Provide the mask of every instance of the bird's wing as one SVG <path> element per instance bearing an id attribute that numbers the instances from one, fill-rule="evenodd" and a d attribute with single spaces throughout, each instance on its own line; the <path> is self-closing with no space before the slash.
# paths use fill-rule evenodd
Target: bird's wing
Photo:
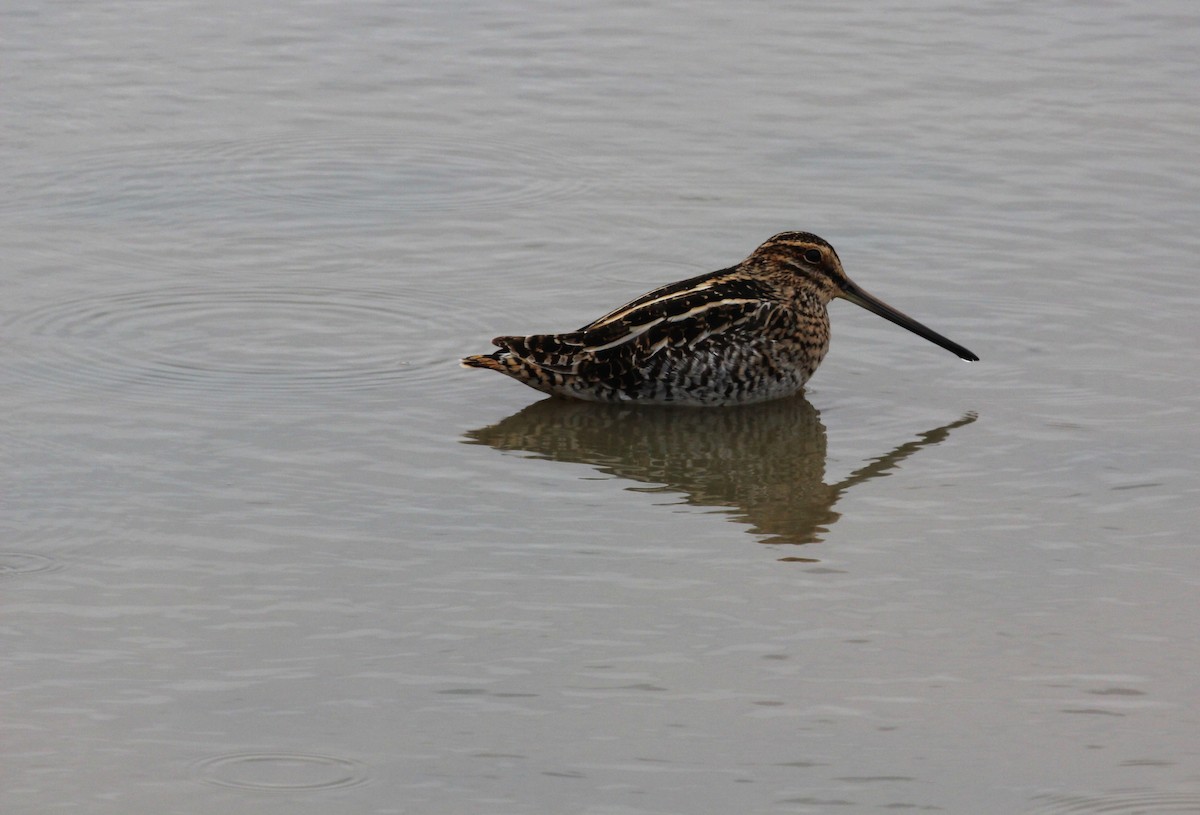
<path id="1" fill-rule="evenodd" d="M 520 337 L 500 337 L 493 340 L 497 345 L 526 362 L 555 373 L 609 377 L 643 367 L 656 355 L 668 350 L 688 350 L 711 338 L 727 341 L 760 335 L 783 310 L 757 282 L 721 273 L 714 273 L 656 289 L 574 332 Z"/>

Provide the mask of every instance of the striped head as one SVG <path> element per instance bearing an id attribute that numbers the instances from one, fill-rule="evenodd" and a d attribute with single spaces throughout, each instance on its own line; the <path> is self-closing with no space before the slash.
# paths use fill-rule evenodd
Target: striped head
<path id="1" fill-rule="evenodd" d="M 837 253 L 827 241 L 811 233 L 790 231 L 780 233 L 770 238 L 755 250 L 743 263 L 759 272 L 787 275 L 790 283 L 816 295 L 824 303 L 842 295 L 843 286 L 848 282 Z"/>

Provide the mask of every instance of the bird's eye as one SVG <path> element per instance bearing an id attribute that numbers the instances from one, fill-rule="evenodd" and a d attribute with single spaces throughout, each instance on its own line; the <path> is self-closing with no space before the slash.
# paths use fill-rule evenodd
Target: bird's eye
<path id="1" fill-rule="evenodd" d="M 810 248 L 803 253 L 803 256 L 806 261 L 813 264 L 817 264 L 823 261 L 823 255 L 819 249 Z"/>

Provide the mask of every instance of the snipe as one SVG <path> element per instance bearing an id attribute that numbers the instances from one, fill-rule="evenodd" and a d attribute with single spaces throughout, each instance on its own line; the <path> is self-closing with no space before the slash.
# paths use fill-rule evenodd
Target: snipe
<path id="1" fill-rule="evenodd" d="M 901 326 L 969 361 L 979 360 L 975 354 L 866 293 L 846 276 L 833 246 L 817 236 L 802 232 L 784 232 L 772 237 L 736 266 L 660 287 L 570 333 L 496 337 L 492 342 L 501 349 L 490 354 L 469 356 L 462 360 L 464 366 L 494 369 L 551 395 L 592 401 L 715 406 L 759 402 L 799 392 L 828 351 L 830 333 L 827 303 L 840 296 Z"/>

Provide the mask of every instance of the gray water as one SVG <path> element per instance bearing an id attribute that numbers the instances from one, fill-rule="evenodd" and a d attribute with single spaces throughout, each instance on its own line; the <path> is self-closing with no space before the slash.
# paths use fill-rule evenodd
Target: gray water
<path id="1" fill-rule="evenodd" d="M 576 10 L 555 3 L 17 3 L 3 12 L 0 196 L 0 589 L 2 596 L 0 811 L 11 813 L 808 813 L 907 810 L 970 813 L 1200 812 L 1200 472 L 1196 258 L 1200 243 L 1200 14 L 1183 0 L 1108 3 L 604 4 Z M 557 403 L 493 373 L 456 367 L 496 334 L 571 329 L 651 287 L 738 262 L 771 233 L 808 229 L 831 241 L 857 283 L 982 356 L 971 365 L 845 302 L 833 303 L 834 347 L 802 398 L 739 411 L 647 411 Z"/>

